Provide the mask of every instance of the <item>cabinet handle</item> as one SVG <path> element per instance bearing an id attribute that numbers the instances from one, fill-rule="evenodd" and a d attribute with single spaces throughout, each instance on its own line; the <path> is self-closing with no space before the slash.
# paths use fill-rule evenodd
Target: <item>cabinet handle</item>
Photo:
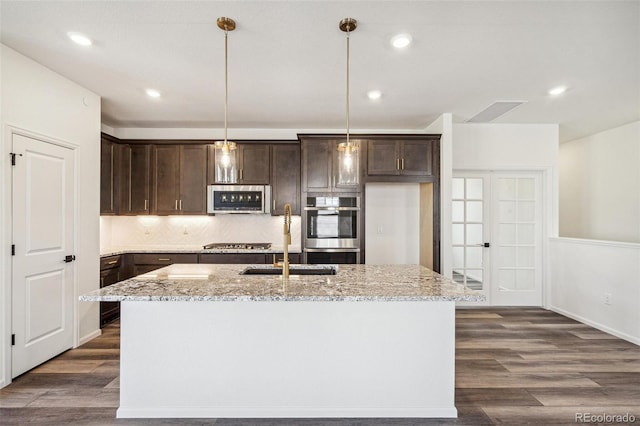
<path id="1" fill-rule="evenodd" d="M 182 200 L 179 200 L 179 210 L 182 211 Z"/>
<path id="2" fill-rule="evenodd" d="M 178 200 L 175 200 L 175 210 L 178 210 Z"/>
<path id="3" fill-rule="evenodd" d="M 171 259 L 169 258 L 158 258 L 158 261 L 171 261 Z"/>
<path id="4" fill-rule="evenodd" d="M 403 157 L 401 160 L 401 170 L 404 170 L 405 168 L 405 160 Z"/>
<path id="5" fill-rule="evenodd" d="M 116 260 L 112 261 L 106 263 L 109 265 L 116 264 L 118 261 L 119 260 Z"/>
<path id="6" fill-rule="evenodd" d="M 146 198 L 144 201 L 144 211 L 147 211 L 148 209 L 148 201 Z"/>
<path id="7" fill-rule="evenodd" d="M 400 159 L 396 159 L 396 169 L 399 170 L 400 170 Z"/>
<path id="8" fill-rule="evenodd" d="M 272 209 L 272 213 L 275 213 L 276 207 L 276 201 L 277 200 L 273 199 L 272 204 L 273 208 Z"/>
<path id="9" fill-rule="evenodd" d="M 243 168 L 239 169 L 239 178 L 241 182 L 243 179 L 243 169 L 241 169 Z"/>

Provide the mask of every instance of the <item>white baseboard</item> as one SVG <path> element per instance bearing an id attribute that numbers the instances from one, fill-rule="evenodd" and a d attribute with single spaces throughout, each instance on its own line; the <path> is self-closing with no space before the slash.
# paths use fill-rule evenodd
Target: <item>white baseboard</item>
<path id="1" fill-rule="evenodd" d="M 414 407 L 402 408 L 392 407 L 360 408 L 328 407 L 324 408 L 312 407 L 231 407 L 169 407 L 129 408 L 120 406 L 117 411 L 116 418 L 325 418 L 329 417 L 346 418 L 386 418 L 399 417 L 404 418 L 408 417 L 415 418 L 457 418 L 457 410 L 454 406 L 450 407 Z"/>
<path id="2" fill-rule="evenodd" d="M 573 314 L 560 308 L 553 306 L 548 307 L 550 310 L 565 316 L 593 327 L 597 329 L 625 340 L 640 346 L 640 338 L 628 334 L 611 328 L 594 321 L 592 321 L 579 315 Z"/>
<path id="3" fill-rule="evenodd" d="M 98 329 L 84 336 L 79 339 L 78 346 L 80 346 L 97 337 L 101 335 L 102 334 L 101 329 Z"/>

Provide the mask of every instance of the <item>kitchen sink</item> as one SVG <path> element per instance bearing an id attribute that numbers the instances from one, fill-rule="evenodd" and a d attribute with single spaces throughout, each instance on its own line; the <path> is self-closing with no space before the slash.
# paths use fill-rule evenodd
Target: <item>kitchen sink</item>
<path id="1" fill-rule="evenodd" d="M 290 275 L 337 275 L 337 266 L 333 265 L 291 265 L 289 269 Z M 282 275 L 282 268 L 269 265 L 264 266 L 251 266 L 246 268 L 240 272 L 240 275 Z"/>

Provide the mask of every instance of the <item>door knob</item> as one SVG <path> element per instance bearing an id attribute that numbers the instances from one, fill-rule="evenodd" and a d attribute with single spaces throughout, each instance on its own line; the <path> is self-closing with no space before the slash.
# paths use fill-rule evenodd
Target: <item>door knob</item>
<path id="1" fill-rule="evenodd" d="M 65 263 L 69 263 L 76 260 L 76 256 L 74 255 L 67 255 L 66 257 L 65 255 L 64 261 Z"/>

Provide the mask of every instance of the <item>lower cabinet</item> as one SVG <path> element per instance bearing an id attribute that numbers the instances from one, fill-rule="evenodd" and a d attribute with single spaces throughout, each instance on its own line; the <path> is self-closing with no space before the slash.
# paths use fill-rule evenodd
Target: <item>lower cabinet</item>
<path id="1" fill-rule="evenodd" d="M 261 253 L 204 253 L 199 255 L 199 263 L 210 264 L 265 264 L 265 255 Z"/>
<path id="2" fill-rule="evenodd" d="M 114 284 L 123 279 L 121 270 L 122 268 L 122 256 L 118 255 L 101 258 L 100 267 L 100 288 L 106 287 L 110 285 Z M 100 325 L 101 327 L 119 318 L 120 306 L 120 302 L 100 302 Z"/>
<path id="3" fill-rule="evenodd" d="M 133 276 L 144 274 L 149 272 L 175 263 L 192 264 L 198 263 L 198 253 L 135 253 L 133 256 Z"/>

